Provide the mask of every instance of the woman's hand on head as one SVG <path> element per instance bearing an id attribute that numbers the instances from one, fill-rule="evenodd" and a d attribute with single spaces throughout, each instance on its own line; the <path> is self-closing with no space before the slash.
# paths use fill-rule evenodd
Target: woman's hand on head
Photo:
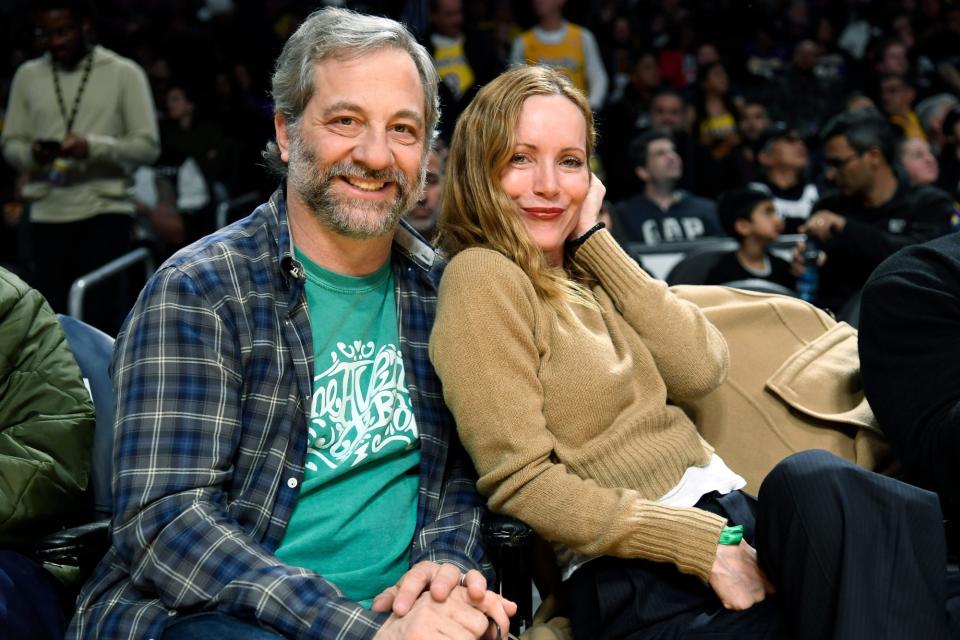
<path id="1" fill-rule="evenodd" d="M 571 234 L 570 239 L 576 239 L 585 233 L 596 224 L 602 207 L 606 190 L 603 184 L 596 175 L 591 173 L 589 190 L 581 205 L 578 222 Z"/>

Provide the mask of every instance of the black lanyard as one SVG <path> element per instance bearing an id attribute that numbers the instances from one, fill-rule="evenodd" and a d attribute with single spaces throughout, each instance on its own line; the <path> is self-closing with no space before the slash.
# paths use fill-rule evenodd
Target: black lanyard
<path id="1" fill-rule="evenodd" d="M 58 73 L 58 66 L 54 61 L 52 65 L 54 85 L 59 108 L 66 125 L 66 135 L 71 132 L 76 118 L 80 102 L 85 89 L 92 69 L 93 57 L 92 49 L 86 57 L 86 61 L 82 78 L 73 102 L 72 108 L 68 117 L 64 101 Z"/>

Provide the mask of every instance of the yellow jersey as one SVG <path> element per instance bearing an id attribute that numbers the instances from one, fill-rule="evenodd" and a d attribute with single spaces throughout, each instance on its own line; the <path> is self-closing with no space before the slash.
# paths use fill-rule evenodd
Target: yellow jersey
<path id="1" fill-rule="evenodd" d="M 475 83 L 475 75 L 466 58 L 464 46 L 464 40 L 462 36 L 455 39 L 435 35 L 431 38 L 434 51 L 433 56 L 437 71 L 441 79 L 458 99 Z"/>
<path id="2" fill-rule="evenodd" d="M 583 41 L 582 28 L 572 23 L 566 23 L 566 34 L 560 42 L 555 44 L 542 42 L 531 29 L 521 35 L 525 60 L 529 64 L 541 64 L 555 68 L 565 74 L 577 88 L 587 94 L 588 90 L 585 68 L 585 55 L 583 49 Z"/>

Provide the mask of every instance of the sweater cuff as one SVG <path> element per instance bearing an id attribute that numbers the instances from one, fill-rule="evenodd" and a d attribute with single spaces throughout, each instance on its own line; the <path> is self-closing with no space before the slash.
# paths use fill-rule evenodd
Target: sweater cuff
<path id="1" fill-rule="evenodd" d="M 645 523 L 627 543 L 631 548 L 627 550 L 630 557 L 639 557 L 659 562 L 671 562 L 683 573 L 697 576 L 704 580 L 708 579 L 716 556 L 719 537 L 728 519 L 701 509 L 674 507 L 641 501 L 638 505 L 637 516 Z"/>
<path id="2" fill-rule="evenodd" d="M 97 161 L 110 160 L 114 160 L 113 151 L 116 145 L 116 140 L 114 137 L 101 134 L 91 133 L 85 136 L 88 144 L 88 159 Z"/>
<path id="3" fill-rule="evenodd" d="M 654 281 L 656 280 L 644 271 L 633 258 L 628 255 L 605 228 L 591 235 L 575 254 L 575 262 L 581 264 L 601 282 L 604 287 L 617 301 L 638 294 L 638 283 Z"/>

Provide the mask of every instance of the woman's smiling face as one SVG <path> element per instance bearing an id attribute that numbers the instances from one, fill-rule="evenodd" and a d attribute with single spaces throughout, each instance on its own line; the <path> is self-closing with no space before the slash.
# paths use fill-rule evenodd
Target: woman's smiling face
<path id="1" fill-rule="evenodd" d="M 564 244 L 577 224 L 581 205 L 589 189 L 590 173 L 588 163 L 586 125 L 585 117 L 574 102 L 561 95 L 536 95 L 525 99 L 516 127 L 516 144 L 509 162 L 500 175 L 500 184 L 513 203 L 513 211 L 523 222 L 532 240 L 543 252 L 551 265 L 562 265 Z"/>

